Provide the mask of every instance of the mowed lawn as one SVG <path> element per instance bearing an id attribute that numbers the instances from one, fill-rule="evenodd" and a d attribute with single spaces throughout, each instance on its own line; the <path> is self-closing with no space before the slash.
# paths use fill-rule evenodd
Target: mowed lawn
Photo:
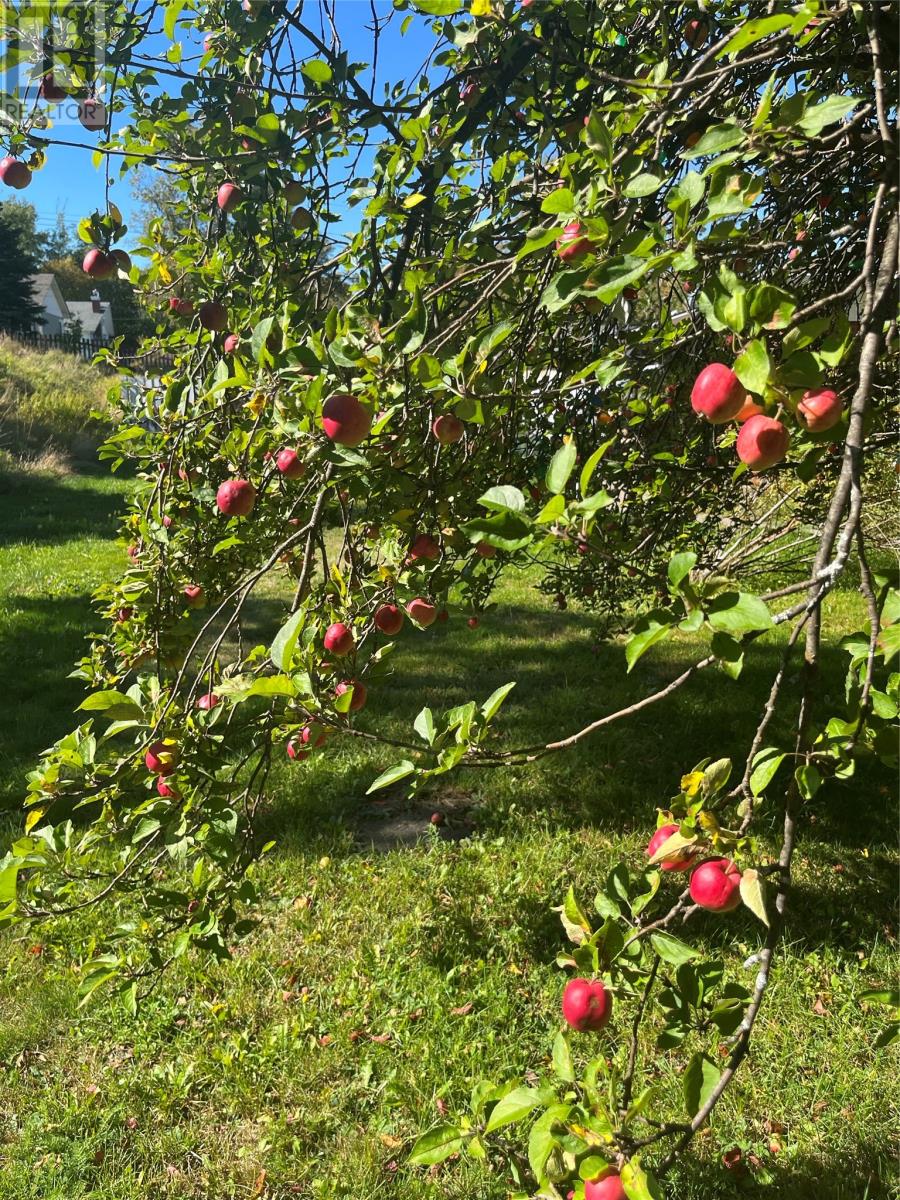
<path id="1" fill-rule="evenodd" d="M 172 1200 L 437 1198 L 499 1200 L 514 1189 L 498 1162 L 454 1161 L 431 1173 L 408 1169 L 405 1157 L 416 1134 L 462 1107 L 478 1079 L 544 1074 L 559 1019 L 561 926 L 554 912 L 570 883 L 587 907 L 611 866 L 623 857 L 637 869 L 655 815 L 696 760 L 742 752 L 777 658 L 777 638 L 753 650 L 739 684 L 710 672 L 671 699 L 527 770 L 469 771 L 453 776 L 412 808 L 364 792 L 393 754 L 347 739 L 305 764 L 278 768 L 266 821 L 279 845 L 259 870 L 266 902 L 260 929 L 224 966 L 184 961 L 167 974 L 134 1020 L 104 993 L 80 1010 L 66 945 L 76 928 L 16 930 L 4 937 L 0 997 L 0 1196 L 5 1200 Z M 891 982 L 896 969 L 894 786 L 888 775 L 873 771 L 826 788 L 806 810 L 787 936 L 749 1061 L 666 1190 L 672 1200 L 767 1196 L 796 1200 L 873 1200 L 893 1194 L 892 1050 L 873 1050 L 886 1013 L 860 1001 L 862 991 Z M 25 775 L 38 751 L 68 728 L 81 685 L 65 678 L 93 625 L 89 592 L 124 563 L 114 524 L 126 485 L 103 478 L 34 475 L 0 493 L 0 793 L 12 829 Z M 423 703 L 440 709 L 517 679 L 498 726 L 513 746 L 565 734 L 672 677 L 699 649 L 689 638 L 652 650 L 627 678 L 621 645 L 598 644 L 595 620 L 575 606 L 560 614 L 521 581 L 511 580 L 476 632 L 457 614 L 445 629 L 403 632 L 392 679 L 372 690 L 359 725 L 405 737 Z M 742 911 L 726 918 L 699 920 L 693 934 L 741 980 L 751 984 L 755 967 L 742 965 L 761 943 L 761 925 Z M 685 1057 L 676 1053 L 655 1058 L 659 1096 L 677 1105 Z M 838 594 L 828 623 L 830 642 L 862 622 L 857 596 Z M 833 648 L 824 657 L 823 699 L 842 694 L 843 657 Z M 727 1170 L 721 1157 L 740 1148 L 745 1169 Z M 628 1016 L 621 1012 L 604 1038 L 625 1036 Z M 446 816 L 439 831 L 428 822 L 435 810 Z"/>

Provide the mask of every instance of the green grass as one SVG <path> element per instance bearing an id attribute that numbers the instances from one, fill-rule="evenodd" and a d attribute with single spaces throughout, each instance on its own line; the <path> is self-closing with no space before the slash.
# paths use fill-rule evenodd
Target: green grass
<path id="1" fill-rule="evenodd" d="M 27 349 L 11 338 L 0 336 L 0 451 L 20 458 L 62 453 L 75 459 L 89 460 L 105 434 L 104 424 L 91 418 L 92 410 L 104 411 L 107 404 L 107 394 L 112 380 L 75 356 L 57 351 L 39 352 Z"/>
<path id="2" fill-rule="evenodd" d="M 552 910 L 571 882 L 586 903 L 620 856 L 638 864 L 656 806 L 665 804 L 683 771 L 708 754 L 740 753 L 777 659 L 777 646 L 759 646 L 738 685 L 710 673 L 662 704 L 528 770 L 464 772 L 402 816 L 419 840 L 386 852 L 371 849 L 371 835 L 396 817 L 364 789 L 392 755 L 350 740 L 301 766 L 279 766 L 265 822 L 279 845 L 260 870 L 265 910 L 259 931 L 223 966 L 181 963 L 166 976 L 134 1021 L 106 996 L 79 1011 L 65 941 L 73 929 L 19 931 L 8 940 L 0 981 L 0 1195 L 6 1200 L 236 1200 L 262 1193 L 269 1200 L 293 1197 L 501 1200 L 512 1187 L 499 1163 L 452 1162 L 433 1175 L 408 1170 L 403 1160 L 414 1135 L 463 1104 L 475 1080 L 543 1070 L 559 1018 L 561 926 Z M 864 775 L 826 788 L 807 810 L 787 937 L 749 1060 L 666 1194 L 679 1200 L 766 1196 L 802 1200 L 873 1200 L 890 1195 L 891 1175 L 890 1051 L 872 1051 L 884 1015 L 860 1003 L 860 992 L 890 980 L 895 969 L 893 805 L 885 777 Z M 359 725 L 405 735 L 420 706 L 444 707 L 517 678 L 500 725 L 508 744 L 524 744 L 573 730 L 671 676 L 697 649 L 689 639 L 655 648 L 626 679 L 621 646 L 598 646 L 592 618 L 574 608 L 559 614 L 514 579 L 475 633 L 457 616 L 445 630 L 405 631 L 394 677 L 373 691 Z M 0 780 L 13 801 L 34 753 L 67 727 L 80 690 L 64 677 L 91 625 L 88 591 L 122 562 L 112 519 L 123 486 L 99 480 L 34 477 L 0 511 Z M 696 935 L 746 983 L 753 978 L 741 964 L 760 945 L 760 925 L 741 913 L 697 924 Z M 856 596 L 836 595 L 829 637 L 860 621 Z M 823 697 L 841 696 L 842 657 L 833 649 L 824 655 Z M 736 1146 L 757 1159 L 743 1181 L 721 1166 L 722 1153 Z M 660 1093 L 677 1098 L 679 1057 L 659 1061 Z M 427 823 L 433 809 L 447 813 L 444 840 Z"/>

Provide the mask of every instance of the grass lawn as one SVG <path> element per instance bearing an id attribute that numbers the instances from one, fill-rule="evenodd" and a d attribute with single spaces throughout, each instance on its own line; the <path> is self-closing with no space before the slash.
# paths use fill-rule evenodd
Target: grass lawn
<path id="1" fill-rule="evenodd" d="M 62 926 L 7 935 L 0 979 L 0 1196 L 5 1200 L 229 1200 L 264 1198 L 502 1200 L 512 1185 L 497 1163 L 452 1162 L 431 1174 L 404 1166 L 414 1136 L 463 1104 L 477 1079 L 546 1072 L 563 978 L 553 962 L 564 935 L 554 912 L 570 882 L 585 903 L 619 857 L 638 865 L 658 805 L 665 805 L 681 774 L 702 757 L 744 751 L 748 718 L 760 708 L 778 651 L 771 643 L 753 650 L 739 684 L 709 673 L 665 702 L 527 770 L 460 773 L 411 810 L 363 794 L 391 756 L 351 739 L 302 765 L 283 764 L 273 782 L 267 821 L 278 845 L 259 872 L 266 898 L 263 925 L 227 965 L 181 963 L 167 975 L 135 1020 L 104 995 L 79 1011 Z M 767 1196 L 797 1200 L 876 1200 L 892 1194 L 891 1050 L 872 1050 L 885 1015 L 858 999 L 865 989 L 890 982 L 896 968 L 894 802 L 890 779 L 875 773 L 825 787 L 806 812 L 787 936 L 749 1059 L 667 1191 L 672 1200 Z M 30 476 L 26 486 L 0 494 L 0 792 L 12 806 L 35 754 L 68 727 L 81 686 L 64 678 L 92 626 L 89 591 L 122 564 L 113 519 L 125 485 L 105 478 Z M 621 646 L 597 646 L 591 618 L 574 608 L 559 614 L 513 579 L 475 632 L 458 617 L 426 634 L 404 631 L 395 677 L 372 692 L 360 726 L 406 734 L 423 703 L 441 708 L 517 679 L 499 727 L 512 745 L 567 733 L 676 673 L 698 649 L 688 638 L 652 650 L 626 679 Z M 742 911 L 725 919 L 699 921 L 696 932 L 737 978 L 752 984 L 753 969 L 741 965 L 761 944 L 761 926 Z M 861 622 L 859 600 L 848 591 L 832 604 L 830 640 Z M 657 1060 L 660 1094 L 679 1095 L 682 1055 Z M 824 658 L 823 694 L 840 695 L 843 660 L 833 649 Z M 744 1175 L 724 1169 L 721 1155 L 739 1146 L 749 1167 Z M 432 810 L 447 814 L 440 835 L 428 822 Z M 613 1019 L 610 1037 L 625 1035 L 625 1021 Z"/>

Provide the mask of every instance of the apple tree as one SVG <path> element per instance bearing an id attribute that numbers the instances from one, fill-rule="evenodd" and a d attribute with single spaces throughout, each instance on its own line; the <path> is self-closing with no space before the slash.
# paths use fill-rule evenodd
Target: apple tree
<path id="1" fill-rule="evenodd" d="M 471 1112 L 422 1135 L 413 1162 L 502 1150 L 522 1191 L 589 1200 L 645 1199 L 706 1120 L 747 1053 L 789 900 L 792 856 L 806 801 L 867 759 L 896 764 L 900 595 L 896 573 L 871 556 L 867 497 L 888 479 L 897 336 L 893 301 L 897 259 L 896 25 L 888 3 L 583 0 L 405 0 L 373 10 L 372 47 L 431 29 L 427 65 L 381 85 L 377 71 L 350 58 L 328 4 L 155 2 L 142 13 L 108 0 L 104 64 L 83 53 L 88 35 L 73 21 L 53 72 L 54 87 L 79 100 L 108 178 L 155 170 L 169 201 L 128 256 L 121 214 L 104 199 L 80 224 L 89 276 L 126 275 L 157 315 L 144 352 L 170 354 L 173 367 L 146 389 L 146 420 L 116 431 L 102 452 L 115 467 L 127 462 L 141 483 L 123 525 L 124 573 L 97 594 L 105 626 L 76 672 L 89 688 L 72 732 L 48 750 L 30 778 L 23 832 L 0 865 L 4 923 L 53 918 L 90 905 L 110 914 L 83 974 L 84 995 L 110 981 L 132 1006 L 170 960 L 194 950 L 222 956 L 253 923 L 256 823 L 276 756 L 302 764 L 337 738 L 378 738 L 358 716 L 388 670 L 403 672 L 401 628 L 480 618 L 501 575 L 528 565 L 558 607 L 577 598 L 625 640 L 622 670 L 680 631 L 700 639 L 697 661 L 624 710 L 602 711 L 544 744 L 516 747 L 494 736 L 511 686 L 439 714 L 425 708 L 406 737 L 384 740 L 385 771 L 371 785 L 419 788 L 448 771 L 521 765 L 561 752 L 717 670 L 734 680 L 776 629 L 788 630 L 764 710 L 746 713 L 743 759 L 675 763 L 645 860 L 617 865 L 588 911 L 576 882 L 561 907 L 570 970 L 550 1081 L 533 1088 L 514 1080 L 476 1088 Z M 823 610 L 846 572 L 857 574 L 868 621 L 847 643 L 847 685 L 841 704 L 824 705 L 816 686 Z M 688 940 L 703 910 L 725 915 L 743 902 L 761 922 L 757 978 L 749 991 Z M 15 187 L 55 152 L 46 103 L 21 114 L 6 138 Z M 657 1111 L 647 1080 L 660 1052 L 683 1054 L 686 1114 Z M 250 644 L 245 607 L 263 586 L 288 599 L 270 643 Z M 760 812 L 783 826 L 781 850 L 770 859 L 759 845 Z M 771 740 L 773 715 L 797 714 L 790 745 Z M 528 1173 L 511 1140 L 528 1119 Z M 753 580 L 776 571 L 784 582 L 761 594 Z"/>

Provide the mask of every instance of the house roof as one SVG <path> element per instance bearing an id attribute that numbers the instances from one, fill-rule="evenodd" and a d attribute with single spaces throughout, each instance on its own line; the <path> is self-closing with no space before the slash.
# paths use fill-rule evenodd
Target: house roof
<path id="1" fill-rule="evenodd" d="M 101 301 L 101 312 L 93 311 L 93 305 L 91 301 L 67 301 L 67 305 L 73 321 L 79 321 L 83 335 L 89 336 L 98 331 L 105 312 L 109 307 L 109 302 Z"/>
<path id="2" fill-rule="evenodd" d="M 54 287 L 55 281 L 55 274 L 49 273 L 40 273 L 30 277 L 31 289 L 36 303 L 43 305 L 48 293 Z"/>

